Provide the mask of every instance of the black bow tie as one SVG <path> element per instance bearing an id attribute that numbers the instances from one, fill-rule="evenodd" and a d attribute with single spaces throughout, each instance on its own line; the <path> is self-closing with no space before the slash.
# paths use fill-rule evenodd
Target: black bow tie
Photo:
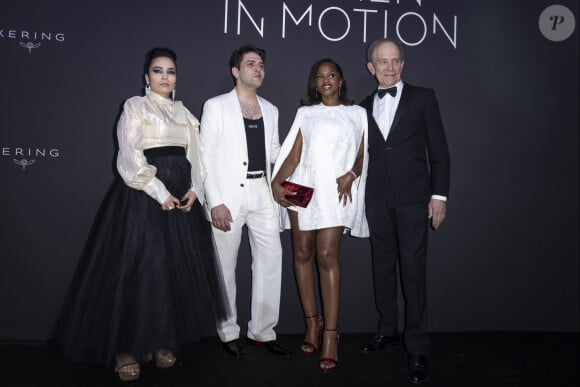
<path id="1" fill-rule="evenodd" d="M 378 94 L 379 98 L 383 98 L 387 93 L 391 95 L 393 97 L 395 97 L 397 93 L 397 88 L 396 86 L 392 86 L 392 87 L 385 89 L 378 89 L 377 92 L 377 96 Z"/>

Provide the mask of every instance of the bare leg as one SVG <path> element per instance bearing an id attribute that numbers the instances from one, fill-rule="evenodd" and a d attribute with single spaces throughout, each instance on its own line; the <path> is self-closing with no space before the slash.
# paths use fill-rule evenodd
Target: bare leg
<path id="1" fill-rule="evenodd" d="M 298 214 L 294 211 L 288 211 L 290 217 L 292 233 L 292 240 L 294 256 L 294 270 L 300 298 L 304 314 L 306 318 L 306 332 L 304 342 L 312 344 L 314 346 L 303 345 L 301 349 L 306 354 L 310 354 L 316 350 L 316 346 L 319 328 L 318 323 L 318 314 L 315 297 L 314 264 L 315 240 L 316 231 L 300 231 L 298 225 Z"/>
<path id="2" fill-rule="evenodd" d="M 319 269 L 324 312 L 325 326 L 321 359 L 333 359 L 331 360 L 322 360 L 320 366 L 325 372 L 335 367 L 338 360 L 338 334 L 337 330 L 340 293 L 340 272 L 339 257 L 340 245 L 344 228 L 342 227 L 335 227 L 318 230 L 316 237 L 316 253 L 318 268 Z"/>

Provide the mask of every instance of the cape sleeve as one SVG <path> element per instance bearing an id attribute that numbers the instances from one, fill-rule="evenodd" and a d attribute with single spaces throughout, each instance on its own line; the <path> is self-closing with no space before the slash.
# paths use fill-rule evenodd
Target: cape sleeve
<path id="1" fill-rule="evenodd" d="M 303 108 L 299 108 L 297 112 L 293 123 L 282 145 L 281 146 L 279 154 L 272 173 L 273 178 L 276 176 L 282 165 L 288 156 L 293 146 L 301 126 L 302 119 L 303 113 Z M 286 208 L 280 206 L 280 230 L 290 229 L 290 222 Z"/>
<path id="2" fill-rule="evenodd" d="M 358 193 L 356 203 L 355 217 L 353 226 L 350 230 L 350 235 L 357 237 L 369 237 L 369 232 L 365 209 L 365 196 L 366 182 L 368 170 L 368 161 L 369 157 L 368 150 L 368 123 L 366 109 L 360 108 L 360 124 L 363 129 L 364 144 L 363 161 L 363 166 L 361 174 L 353 184 L 357 184 L 357 189 Z"/>

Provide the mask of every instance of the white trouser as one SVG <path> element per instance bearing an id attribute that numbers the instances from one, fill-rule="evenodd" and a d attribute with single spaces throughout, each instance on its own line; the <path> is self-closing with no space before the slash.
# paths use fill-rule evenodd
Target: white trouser
<path id="1" fill-rule="evenodd" d="M 236 267 L 243 226 L 247 226 L 252 256 L 252 284 L 251 319 L 248 324 L 247 337 L 259 341 L 269 341 L 277 339 L 274 329 L 278 322 L 281 286 L 282 250 L 280 238 L 278 213 L 275 207 L 265 177 L 256 179 L 246 179 L 240 211 L 231 225 L 231 230 L 226 232 L 220 230 L 212 226 L 218 254 L 221 265 L 230 306 L 232 313 L 229 319 L 219 324 L 217 330 L 218 335 L 221 341 L 225 342 L 240 338 L 240 327 L 237 322 L 236 297 Z"/>

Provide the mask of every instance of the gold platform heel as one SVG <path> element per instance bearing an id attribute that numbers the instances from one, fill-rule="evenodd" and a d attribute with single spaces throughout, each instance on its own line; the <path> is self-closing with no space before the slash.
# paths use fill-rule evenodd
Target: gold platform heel
<path id="1" fill-rule="evenodd" d="M 115 372 L 117 372 L 121 381 L 132 381 L 138 379 L 140 375 L 140 368 L 139 364 L 132 355 L 120 354 L 116 355 L 116 359 Z"/>
<path id="2" fill-rule="evenodd" d="M 162 368 L 168 368 L 174 366 L 176 362 L 176 358 L 174 354 L 170 350 L 166 349 L 161 349 L 155 352 L 155 360 L 157 367 Z"/>

